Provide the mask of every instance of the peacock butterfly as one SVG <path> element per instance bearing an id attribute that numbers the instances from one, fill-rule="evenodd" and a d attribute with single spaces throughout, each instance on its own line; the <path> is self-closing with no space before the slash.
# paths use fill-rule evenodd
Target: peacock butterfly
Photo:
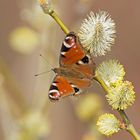
<path id="1" fill-rule="evenodd" d="M 53 70 L 56 74 L 56 75 L 50 87 L 49 91 L 49 95 L 48 95 L 50 100 L 53 101 L 59 100 L 60 98 L 71 95 L 78 95 L 85 89 L 91 85 L 91 82 L 95 74 L 95 65 L 91 56 L 87 51 L 86 52 L 80 43 L 80 42 L 77 35 L 73 32 L 71 32 L 67 34 L 62 44 L 59 61 L 60 67 L 56 68 L 53 69 Z"/>

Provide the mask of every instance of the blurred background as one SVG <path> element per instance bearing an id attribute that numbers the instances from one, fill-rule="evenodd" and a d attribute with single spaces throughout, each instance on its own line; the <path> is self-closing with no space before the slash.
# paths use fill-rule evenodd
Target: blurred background
<path id="1" fill-rule="evenodd" d="M 129 140 L 134 139 L 127 132 L 122 131 L 112 136 L 107 138 L 98 133 L 96 129 L 96 122 L 98 115 L 107 112 L 113 112 L 119 119 L 119 115 L 108 106 L 104 96 L 105 94 L 101 87 L 96 83 L 82 95 L 76 98 L 67 98 L 56 103 L 53 103 L 48 100 L 48 89 L 55 75 L 52 71 L 46 73 L 37 77 L 33 76 L 36 74 L 47 70 L 48 71 L 53 67 L 58 67 L 59 53 L 62 41 L 65 35 L 53 19 L 43 13 L 37 1 L 30 0 L 20 0 L 4 1 L 0 0 L 1 9 L 0 10 L 0 58 L 0 139 L 3 140 L 94 140 L 125 139 Z M 52 2 L 60 18 L 61 18 L 68 28 L 77 32 L 80 27 L 82 21 L 90 11 L 97 12 L 100 10 L 108 11 L 116 23 L 117 35 L 115 44 L 112 48 L 112 51 L 105 56 L 95 58 L 96 65 L 105 60 L 116 58 L 124 65 L 126 72 L 125 78 L 133 83 L 135 88 L 136 96 L 135 104 L 126 111 L 137 131 L 140 133 L 140 124 L 139 120 L 140 112 L 139 105 L 140 107 L 139 83 L 140 79 L 139 75 L 140 69 L 140 21 L 140 0 L 135 0 L 131 1 L 125 0 L 120 0 L 116 1 L 110 0 L 105 1 L 103 0 L 52 0 Z M 42 54 L 46 58 L 44 59 L 38 55 Z"/>

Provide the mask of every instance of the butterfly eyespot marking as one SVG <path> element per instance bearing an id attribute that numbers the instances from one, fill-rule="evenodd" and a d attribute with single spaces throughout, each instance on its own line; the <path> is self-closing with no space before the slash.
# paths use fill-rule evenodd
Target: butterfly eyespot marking
<path id="1" fill-rule="evenodd" d="M 53 86 L 58 89 L 56 86 L 56 83 L 52 83 Z"/>
<path id="2" fill-rule="evenodd" d="M 57 83 L 58 82 L 53 82 L 50 88 L 49 93 L 49 99 L 53 101 L 54 100 L 59 100 L 60 94 L 56 85 Z"/>
<path id="3" fill-rule="evenodd" d="M 52 90 L 50 90 L 49 93 L 49 99 L 52 101 L 59 100 L 60 94 L 58 90 L 54 89 Z"/>
<path id="4" fill-rule="evenodd" d="M 65 41 L 68 41 L 72 39 L 72 37 L 71 36 L 67 36 L 65 39 Z"/>
<path id="5" fill-rule="evenodd" d="M 58 81 L 53 81 L 53 83 L 58 83 Z"/>
<path id="6" fill-rule="evenodd" d="M 89 56 L 87 54 L 85 57 L 80 60 L 84 63 L 89 63 L 90 59 L 89 61 Z"/>
<path id="7" fill-rule="evenodd" d="M 77 62 L 78 65 L 82 64 L 86 64 L 90 63 L 90 56 L 89 55 L 85 55 L 82 59 Z"/>
<path id="8" fill-rule="evenodd" d="M 61 51 L 61 55 L 62 57 L 66 57 L 66 52 L 68 52 L 73 46 L 75 49 L 75 36 L 71 35 L 70 35 L 66 36 L 66 37 L 63 42 L 62 45 Z"/>
<path id="9" fill-rule="evenodd" d="M 65 41 L 64 40 L 63 44 L 65 48 L 69 50 L 72 46 L 70 43 L 69 45 L 67 40 L 67 42 Z"/>
<path id="10" fill-rule="evenodd" d="M 58 89 L 55 82 L 53 82 L 50 88 L 50 91 L 55 90 L 59 91 L 58 90 Z"/>
<path id="11" fill-rule="evenodd" d="M 63 42 L 63 44 L 66 48 L 70 48 L 74 46 L 76 42 L 76 37 L 72 32 L 66 36 Z"/>
<path id="12" fill-rule="evenodd" d="M 79 90 L 77 87 L 74 87 L 75 92 L 76 94 Z"/>
<path id="13" fill-rule="evenodd" d="M 71 85 L 73 88 L 75 92 L 73 95 L 79 95 L 81 92 L 81 90 L 77 87 L 75 85 L 71 84 Z"/>
<path id="14" fill-rule="evenodd" d="M 65 57 L 66 52 L 61 52 L 61 56 L 64 57 Z"/>
<path id="15" fill-rule="evenodd" d="M 65 52 L 70 51 L 68 50 L 72 47 L 69 45 L 70 44 L 63 43 L 62 45 L 61 52 Z M 69 48 L 68 45 L 70 46 Z M 67 45 L 67 46 L 66 46 L 66 45 Z"/>

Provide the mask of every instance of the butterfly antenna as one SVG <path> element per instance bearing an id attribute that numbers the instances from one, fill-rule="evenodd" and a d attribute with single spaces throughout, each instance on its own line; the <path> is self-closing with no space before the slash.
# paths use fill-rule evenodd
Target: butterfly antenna
<path id="1" fill-rule="evenodd" d="M 46 61 L 44 62 L 48 62 L 47 63 L 51 69 L 53 68 L 51 64 L 49 62 L 46 57 L 41 54 L 40 53 L 40 57 L 41 57 Z"/>
<path id="2" fill-rule="evenodd" d="M 35 76 L 40 76 L 41 75 L 52 71 L 52 68 L 51 70 L 45 71 L 38 74 L 33 75 Z"/>

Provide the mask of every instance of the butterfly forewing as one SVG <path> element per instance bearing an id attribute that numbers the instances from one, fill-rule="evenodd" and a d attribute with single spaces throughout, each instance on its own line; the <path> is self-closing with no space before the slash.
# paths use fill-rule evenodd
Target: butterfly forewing
<path id="1" fill-rule="evenodd" d="M 83 48 L 78 38 L 74 32 L 70 32 L 65 38 L 62 44 L 61 52 L 60 57 L 60 66 L 68 66 L 75 67 L 75 69 L 79 70 L 79 71 L 84 73 L 84 74 L 89 77 L 93 77 L 94 76 L 95 66 L 95 65 L 92 58 Z"/>
<path id="2" fill-rule="evenodd" d="M 68 34 L 65 38 L 62 44 L 60 58 L 60 65 L 71 65 L 75 63 L 84 57 L 85 54 L 83 50 L 82 50 L 80 45 L 78 41 L 77 40 L 77 36 L 72 32 Z"/>

